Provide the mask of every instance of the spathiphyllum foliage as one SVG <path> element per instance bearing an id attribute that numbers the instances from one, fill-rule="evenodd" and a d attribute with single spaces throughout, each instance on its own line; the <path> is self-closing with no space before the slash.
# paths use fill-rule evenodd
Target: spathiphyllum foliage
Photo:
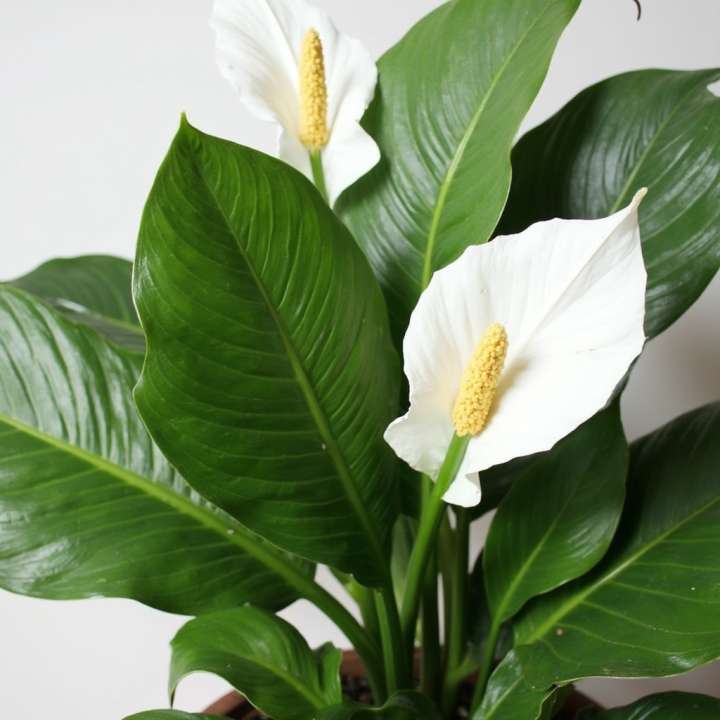
<path id="1" fill-rule="evenodd" d="M 720 701 L 699 695 L 662 692 L 622 708 L 573 710 L 573 682 L 592 676 L 660 676 L 681 673 L 720 657 L 720 406 L 716 398 L 628 444 L 620 410 L 622 393 L 644 344 L 682 316 L 720 267 L 720 101 L 708 88 L 718 71 L 642 70 L 610 78 L 584 91 L 511 148 L 516 134 L 543 81 L 557 42 L 580 0 L 451 0 L 430 13 L 378 61 L 307 0 L 216 0 L 212 20 L 220 67 L 250 111 L 280 127 L 277 158 L 198 130 L 183 116 L 144 207 L 135 261 L 94 255 L 54 260 L 0 286 L 0 588 L 40 598 L 122 597 L 191 617 L 172 640 L 169 708 L 136 713 L 125 720 L 214 720 L 171 706 L 177 688 L 188 674 L 209 671 L 233 685 L 256 710 L 275 720 L 716 720 Z M 367 683 L 346 677 L 353 664 L 331 643 L 314 647 L 277 612 L 298 599 L 311 602 L 344 634 L 362 662 Z M 469 552 L 473 522 L 495 509 L 481 554 Z M 342 586 L 343 599 L 314 580 L 316 564 L 327 565 Z"/>

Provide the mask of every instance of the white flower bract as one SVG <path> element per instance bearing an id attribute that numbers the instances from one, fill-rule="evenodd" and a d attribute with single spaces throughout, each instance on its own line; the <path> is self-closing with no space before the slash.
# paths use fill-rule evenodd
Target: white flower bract
<path id="1" fill-rule="evenodd" d="M 444 497 L 446 502 L 467 507 L 480 503 L 479 472 L 512 459 L 547 450 L 603 407 L 643 346 L 646 276 L 636 211 L 645 191 L 640 191 L 628 207 L 606 218 L 595 220 L 553 220 L 537 223 L 520 234 L 497 237 L 487 244 L 468 248 L 459 259 L 434 274 L 411 316 L 403 346 L 404 368 L 409 384 L 410 411 L 389 425 L 384 437 L 398 455 L 416 470 L 436 478 L 454 432 L 452 410 L 465 369 L 487 327 L 499 322 L 507 331 L 508 349 L 492 410 L 484 429 L 470 439 L 462 465 Z"/>
<path id="2" fill-rule="evenodd" d="M 303 0 L 216 0 L 211 20 L 216 36 L 217 59 L 221 72 L 235 88 L 246 107 L 256 116 L 279 126 L 277 155 L 312 180 L 308 149 L 301 141 L 300 94 L 299 67 L 303 38 L 313 29 L 318 33 L 322 44 L 327 92 L 327 120 L 329 139 L 321 154 L 330 204 L 334 203 L 341 192 L 370 170 L 379 161 L 380 155 L 376 142 L 360 127 L 360 121 L 374 94 L 377 78 L 377 69 L 370 55 L 360 42 L 339 33 L 327 15 Z"/>

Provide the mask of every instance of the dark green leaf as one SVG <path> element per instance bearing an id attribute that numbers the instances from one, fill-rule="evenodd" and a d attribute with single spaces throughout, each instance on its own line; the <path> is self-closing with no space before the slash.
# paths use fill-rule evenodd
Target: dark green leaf
<path id="1" fill-rule="evenodd" d="M 510 183 L 510 150 L 514 135 L 541 85 L 560 34 L 576 10 L 580 0 L 452 0 L 428 15 L 379 61 L 379 87 L 363 123 L 381 147 L 382 159 L 378 166 L 341 197 L 338 209 L 368 256 L 388 299 L 394 335 L 398 343 L 406 330 L 408 317 L 432 273 L 454 259 L 468 246 L 488 240 L 504 207 Z"/>
<path id="2" fill-rule="evenodd" d="M 151 710 L 128 716 L 123 720 L 222 720 L 217 716 L 213 716 L 189 713 L 173 710 Z"/>
<path id="3" fill-rule="evenodd" d="M 247 148 L 204 135 L 184 122 L 158 175 L 143 215 L 135 274 L 137 306 L 148 340 L 148 353 L 136 397 L 141 414 L 160 447 L 194 487 L 253 530 L 290 551 L 352 573 L 367 585 L 379 582 L 387 573 L 386 541 L 396 515 L 391 456 L 381 434 L 397 410 L 399 370 L 389 335 L 383 299 L 367 262 L 348 233 L 307 180 L 284 163 Z"/>
<path id="4" fill-rule="evenodd" d="M 584 715 L 585 720 L 718 720 L 720 716 L 720 700 L 702 695 L 680 692 L 669 692 L 644 698 L 628 706 L 605 711 L 597 711 Z"/>
<path id="5" fill-rule="evenodd" d="M 227 680 L 256 707 L 276 720 L 307 720 L 316 716 L 318 710 L 339 703 L 342 697 L 339 672 L 343 653 L 328 644 L 314 653 L 300 634 L 292 625 L 265 611 L 248 606 L 198 617 L 184 625 L 172 641 L 172 658 L 169 687 L 173 693 L 181 679 L 191 673 L 200 671 L 213 673 Z"/>
<path id="6" fill-rule="evenodd" d="M 228 607 L 249 601 L 271 607 L 281 607 L 298 597 L 273 567 L 305 577 L 289 560 L 193 493 L 153 445 L 133 406 L 131 389 L 139 373 L 140 357 L 106 343 L 97 333 L 70 322 L 31 296 L 10 287 L 0 287 L 0 586 L 17 593 L 56 599 L 81 598 L 95 595 L 128 597 L 165 610 L 186 614 Z"/>
<path id="7" fill-rule="evenodd" d="M 510 652 L 492 673 L 482 702 L 472 716 L 470 720 L 538 720 L 542 717 L 545 704 L 552 702 L 552 697 L 555 691 L 552 687 L 545 689 L 535 689 L 525 679 L 522 668 L 514 652 Z"/>
<path id="8" fill-rule="evenodd" d="M 624 501 L 628 451 L 619 412 L 619 403 L 614 403 L 560 442 L 554 449 L 527 467 L 500 505 L 489 532 L 484 551 L 485 580 L 491 611 L 496 622 L 503 622 L 514 615 L 530 598 L 553 589 L 585 573 L 599 561 L 607 550 L 618 525 Z"/>
<path id="9" fill-rule="evenodd" d="M 720 78 L 720 70 L 686 72 L 645 70 L 613 77 L 582 92 L 554 117 L 522 138 L 513 153 L 513 185 L 501 226 L 501 232 L 516 232 L 536 221 L 553 217 L 590 218 L 602 217 L 628 204 L 636 190 L 646 185 L 650 190 L 640 209 L 640 226 L 649 278 L 647 298 L 646 331 L 652 338 L 676 320 L 700 295 L 720 266 L 720 99 L 707 90 L 707 85 Z"/>
<path id="10" fill-rule="evenodd" d="M 46 262 L 27 274 L 8 283 L 44 300 L 76 322 L 92 327 L 123 347 L 143 353 L 145 346 L 144 337 L 138 321 L 132 299 L 131 290 L 132 263 L 126 260 L 109 256 L 80 256 L 82 257 L 56 259 Z"/>
<path id="11" fill-rule="evenodd" d="M 632 445 L 627 501 L 620 528 L 607 556 L 589 575 L 533 602 L 516 626 L 517 651 L 529 681 L 539 686 L 590 676 L 658 676 L 682 672 L 720 656 L 720 403 L 686 414 Z"/>
<path id="12" fill-rule="evenodd" d="M 326 709 L 319 714 L 318 720 L 441 720 L 442 717 L 428 698 L 418 692 L 412 691 L 403 691 L 395 694 L 381 707 L 371 707 L 357 703 L 349 702 Z"/>

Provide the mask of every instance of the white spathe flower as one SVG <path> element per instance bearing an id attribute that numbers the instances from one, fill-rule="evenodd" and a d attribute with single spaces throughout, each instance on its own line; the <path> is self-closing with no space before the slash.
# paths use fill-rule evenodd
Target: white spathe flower
<path id="1" fill-rule="evenodd" d="M 554 220 L 538 223 L 519 234 L 498 237 L 487 244 L 468 248 L 460 258 L 434 275 L 412 314 L 403 344 L 405 373 L 409 382 L 410 410 L 386 429 L 385 438 L 397 455 L 418 471 L 436 478 L 457 425 L 452 422 L 461 383 L 465 386 L 468 364 L 489 327 L 492 342 L 503 344 L 506 330 L 507 352 L 489 415 L 481 431 L 471 436 L 462 464 L 444 497 L 447 502 L 466 507 L 480 503 L 481 495 L 478 472 L 515 458 L 547 450 L 604 406 L 643 346 L 646 273 L 641 248 L 637 211 L 644 189 L 625 210 L 599 220 Z"/>
<path id="2" fill-rule="evenodd" d="M 279 127 L 277 155 L 313 180 L 309 151 L 314 149 L 320 153 L 329 200 L 332 205 L 342 191 L 370 170 L 379 161 L 380 153 L 375 141 L 360 127 L 360 121 L 373 96 L 377 80 L 377 69 L 367 50 L 356 40 L 339 33 L 327 15 L 303 0 L 216 0 L 211 20 L 216 36 L 217 59 L 222 73 L 236 89 L 247 108 L 261 119 L 276 123 Z M 313 115 L 308 138 L 308 112 Z M 325 133 L 317 125 L 325 126 Z"/>

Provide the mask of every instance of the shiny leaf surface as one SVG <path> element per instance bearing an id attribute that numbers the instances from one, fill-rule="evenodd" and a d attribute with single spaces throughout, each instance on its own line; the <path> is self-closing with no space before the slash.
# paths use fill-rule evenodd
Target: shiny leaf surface
<path id="1" fill-rule="evenodd" d="M 403 691 L 395 694 L 381 707 L 371 707 L 357 703 L 346 703 L 329 708 L 321 712 L 317 720 L 441 720 L 442 717 L 427 697 L 418 692 L 410 691 Z"/>
<path id="2" fill-rule="evenodd" d="M 132 262 L 116 257 L 96 255 L 54 259 L 44 263 L 29 273 L 7 283 L 42 299 L 74 321 L 92 327 L 122 347 L 142 353 L 145 347 L 144 338 L 133 304 L 131 290 Z"/>
<path id="3" fill-rule="evenodd" d="M 278 609 L 298 597 L 273 567 L 305 577 L 311 568 L 300 571 L 289 560 L 193 493 L 153 445 L 133 406 L 131 389 L 139 373 L 140 357 L 105 342 L 97 333 L 70 322 L 33 297 L 5 286 L 0 289 L 0 548 L 0 586 L 17 593 L 53 599 L 72 599 L 98 595 L 131 598 L 167 611 L 189 614 L 251 602 Z"/>
<path id="4" fill-rule="evenodd" d="M 553 589 L 585 573 L 598 562 L 607 550 L 617 528 L 624 502 L 628 451 L 619 413 L 619 403 L 614 403 L 610 408 L 599 413 L 562 441 L 551 451 L 527 467 L 500 505 L 490 528 L 484 551 L 485 583 L 492 613 L 497 622 L 502 622 L 513 616 L 530 598 Z"/>
<path id="5" fill-rule="evenodd" d="M 651 338 L 670 325 L 695 301 L 720 267 L 720 104 L 720 99 L 707 90 L 708 84 L 720 79 L 720 70 L 684 71 L 644 70 L 613 77 L 583 91 L 555 116 L 522 138 L 513 152 L 513 185 L 500 229 L 502 233 L 519 231 L 536 221 L 554 217 L 595 218 L 607 215 L 625 205 L 636 190 L 646 185 L 649 192 L 640 209 L 640 225 L 648 277 L 646 332 Z"/>
<path id="6" fill-rule="evenodd" d="M 391 454 L 381 435 L 397 408 L 399 370 L 389 335 L 383 299 L 366 260 L 314 187 L 291 167 L 258 152 L 202 134 L 184 121 L 156 180 L 143 216 L 135 272 L 135 296 L 148 344 L 148 354 L 136 395 L 139 410 L 159 446 L 194 487 L 251 529 L 289 551 L 351 573 L 367 584 L 379 583 L 387 571 L 386 542 L 396 514 Z"/>
<path id="7" fill-rule="evenodd" d="M 184 625 L 172 641 L 172 657 L 169 687 L 173 693 L 181 679 L 191 673 L 200 671 L 213 673 L 227 680 L 256 707 L 276 720 L 305 720 L 316 716 L 318 710 L 339 703 L 342 698 L 339 671 L 343 653 L 328 644 L 313 652 L 298 631 L 287 622 L 265 611 L 247 606 L 198 617 Z"/>
<path id="8" fill-rule="evenodd" d="M 341 197 L 337 208 L 367 255 L 386 294 L 395 338 L 400 343 L 411 311 L 433 272 L 452 261 L 469 245 L 487 241 L 502 212 L 510 184 L 510 152 L 512 141 L 544 78 L 558 38 L 579 4 L 579 0 L 452 0 L 428 15 L 379 60 L 379 84 L 374 101 L 365 116 L 364 124 L 381 148 L 381 162 Z"/>
<path id="9" fill-rule="evenodd" d="M 546 690 L 533 688 L 524 677 L 522 668 L 514 652 L 510 652 L 496 668 L 490 678 L 481 704 L 471 716 L 471 720 L 539 720 L 543 715 L 543 708 L 546 703 L 550 703 L 554 692 L 552 688 Z"/>
<path id="10" fill-rule="evenodd" d="M 590 574 L 533 602 L 515 627 L 517 651 L 527 678 L 537 687 L 589 676 L 662 676 L 686 671 L 720 656 L 720 423 L 720 403 L 688 413 L 632 445 L 627 500 L 619 531 L 606 557 Z"/>
<path id="11" fill-rule="evenodd" d="M 720 699 L 697 694 L 680 692 L 669 692 L 646 697 L 626 707 L 589 713 L 583 716 L 583 720 L 717 720 L 720 716 Z"/>

